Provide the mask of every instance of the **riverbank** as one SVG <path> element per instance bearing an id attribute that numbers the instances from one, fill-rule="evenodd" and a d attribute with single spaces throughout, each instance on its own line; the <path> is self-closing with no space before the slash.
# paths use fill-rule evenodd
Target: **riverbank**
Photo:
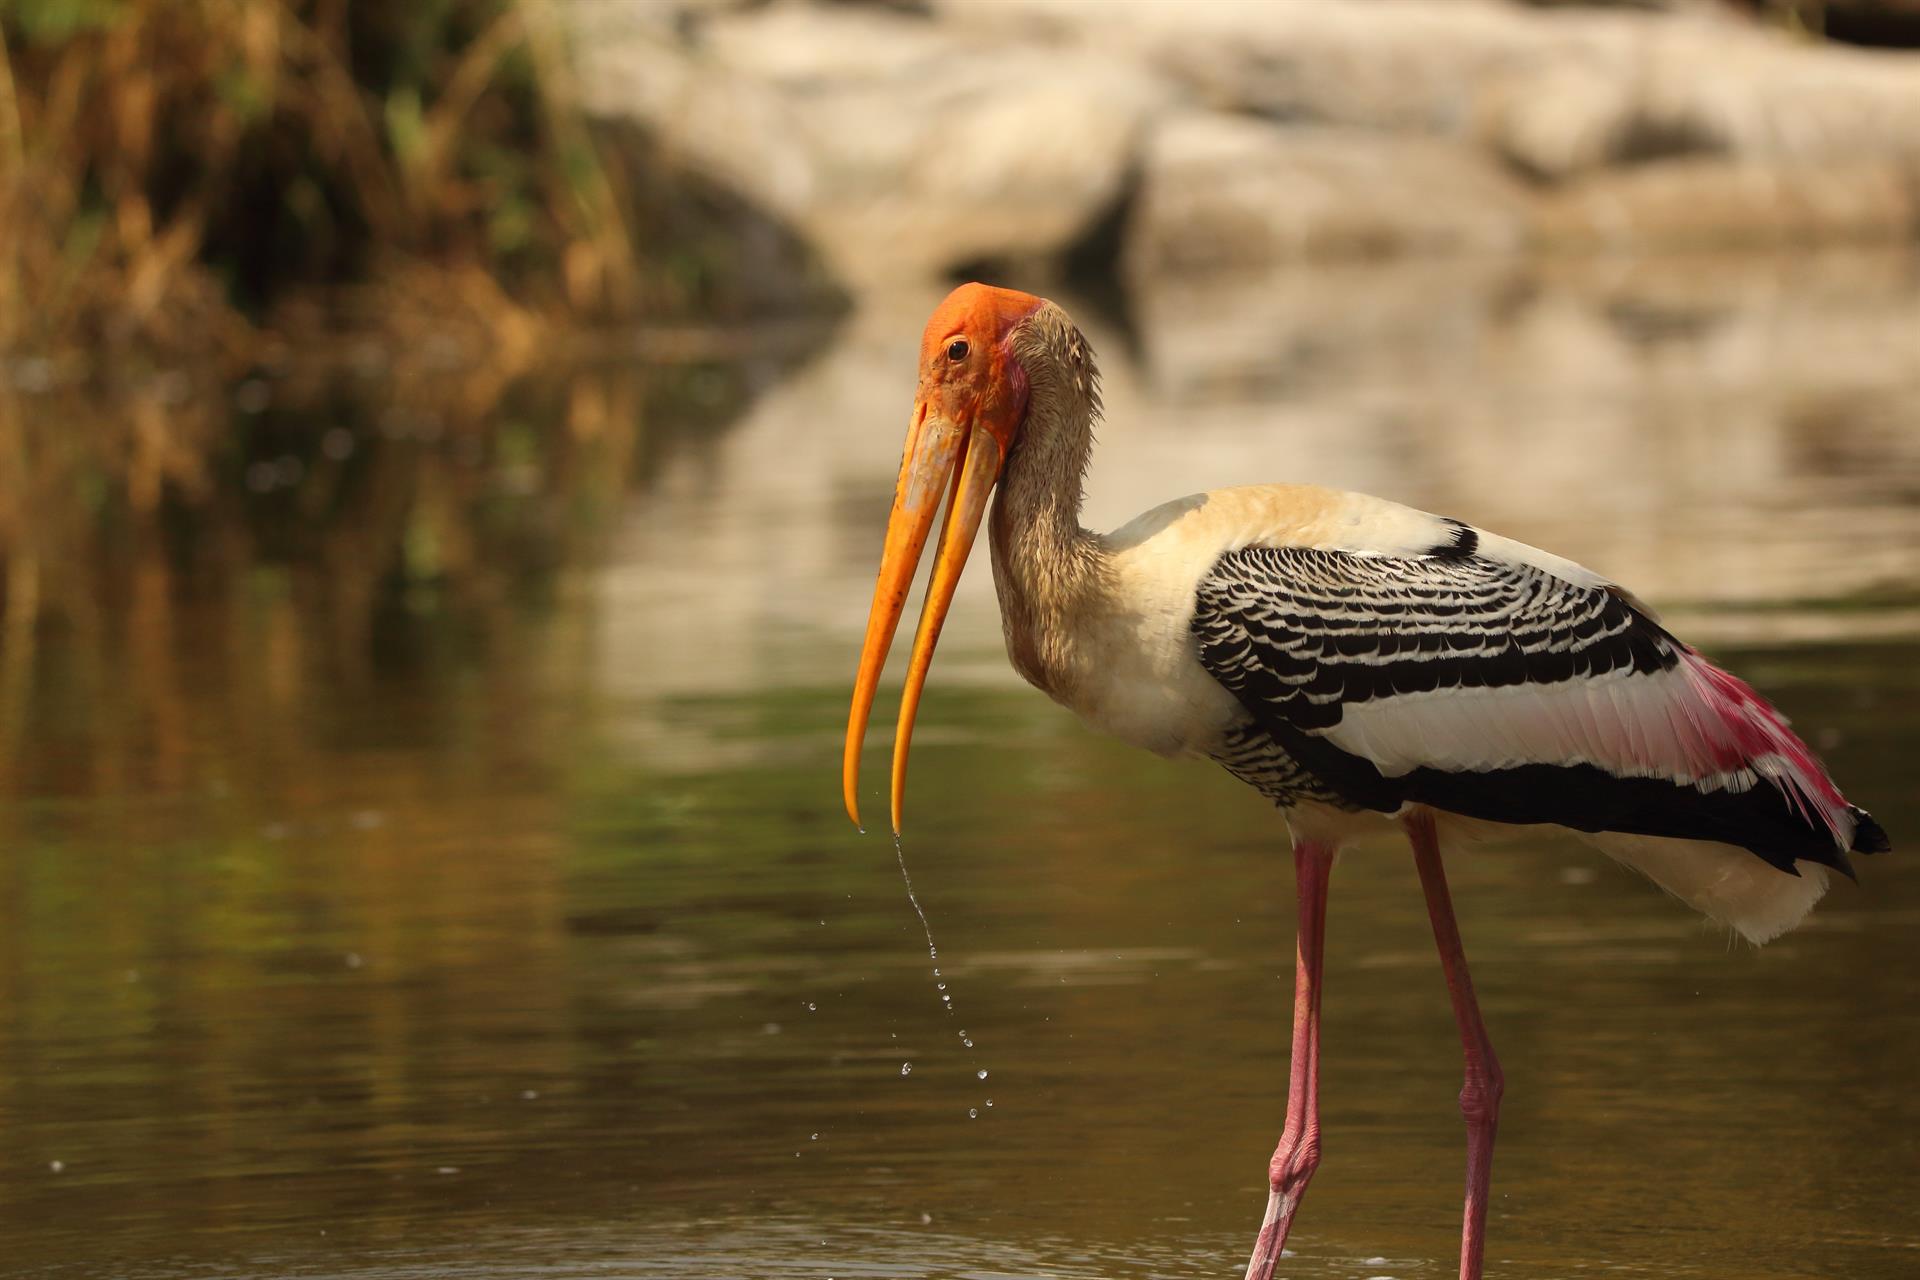
<path id="1" fill-rule="evenodd" d="M 1592 257 L 1911 244 L 1920 236 L 1920 54 L 1845 46 L 1731 5 L 1684 0 L 1653 6 L 1530 6 L 1503 0 L 1332 0 L 1311 4 L 935 0 L 919 5 L 691 0 L 475 0 L 422 10 L 238 0 L 229 14 L 151 0 L 101 7 L 23 0 L 0 26 L 0 383 L 172 377 L 244 378 L 284 355 L 375 342 L 411 358 L 512 374 L 580 345 L 646 345 L 656 335 L 740 323 L 837 311 L 849 294 L 971 274 L 1139 299 L 1331 262 L 1458 257 Z"/>

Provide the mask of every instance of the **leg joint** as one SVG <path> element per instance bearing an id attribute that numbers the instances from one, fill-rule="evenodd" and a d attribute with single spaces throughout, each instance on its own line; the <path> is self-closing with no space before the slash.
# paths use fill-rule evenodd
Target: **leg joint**
<path id="1" fill-rule="evenodd" d="M 1284 1135 L 1269 1164 L 1269 1181 L 1271 1189 L 1277 1193 L 1296 1197 L 1302 1192 L 1321 1161 L 1321 1147 L 1318 1131 L 1310 1131 L 1305 1136 Z"/>
<path id="2" fill-rule="evenodd" d="M 1470 1124 L 1497 1119 L 1500 1103 L 1504 1094 L 1504 1080 L 1496 1067 L 1489 1075 L 1476 1077 L 1469 1075 L 1458 1096 L 1462 1114 Z"/>

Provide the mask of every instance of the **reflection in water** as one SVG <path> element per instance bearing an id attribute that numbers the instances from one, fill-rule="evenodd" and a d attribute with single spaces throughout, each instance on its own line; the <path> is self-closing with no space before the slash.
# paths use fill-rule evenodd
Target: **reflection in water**
<path id="1" fill-rule="evenodd" d="M 1223 774 L 1156 761 L 1089 736 L 1007 673 L 984 573 L 965 584 L 929 700 L 908 858 L 980 1057 L 928 997 L 926 947 L 883 839 L 847 830 L 833 778 L 849 677 L 929 297 L 877 300 L 801 367 L 591 368 L 496 389 L 286 372 L 218 403 L 135 396 L 111 411 L 50 396 L 0 401 L 0 522 L 7 554 L 0 660 L 0 1273 L 28 1275 L 1188 1275 L 1236 1267 L 1283 1107 L 1289 895 L 1276 818 Z M 1920 490 L 1918 292 L 1908 263 L 1850 264 L 1638 267 L 1298 275 L 1200 298 L 1146 297 L 1128 333 L 1095 324 L 1113 414 L 1093 476 L 1092 517 L 1110 525 L 1151 502 L 1224 481 L 1294 478 L 1365 488 L 1468 516 L 1587 559 L 1669 606 L 1783 705 L 1899 840 L 1920 825 L 1902 764 L 1920 745 L 1912 589 Z M 1462 922 L 1509 1076 L 1492 1239 L 1503 1274 L 1907 1277 L 1920 1242 L 1910 1064 L 1920 1042 L 1909 956 L 1916 877 L 1904 856 L 1867 860 L 1803 931 L 1760 953 L 1729 948 L 1674 905 L 1581 849 L 1492 848 L 1456 867 Z M 1383 847 L 1342 861 L 1330 913 L 1326 1160 L 1297 1240 L 1299 1276 L 1442 1275 L 1457 1233 L 1457 1051 L 1411 868 Z"/>
<path id="2" fill-rule="evenodd" d="M 1813 259 L 1682 258 L 1437 264 L 1392 272 L 1338 272 L 1186 296 L 1168 290 L 1152 299 L 1147 339 L 1158 382 L 1184 410 L 1179 445 L 1224 448 L 1267 426 L 1267 444 L 1290 472 L 1460 513 L 1598 565 L 1654 597 L 1689 604 L 1824 599 L 1868 589 L 1908 588 L 1920 563 L 1920 518 L 1912 507 L 1920 449 L 1912 408 L 1920 384 L 1920 260 L 1838 256 Z M 1238 469 L 1242 459 L 1222 454 L 1222 471 Z"/>

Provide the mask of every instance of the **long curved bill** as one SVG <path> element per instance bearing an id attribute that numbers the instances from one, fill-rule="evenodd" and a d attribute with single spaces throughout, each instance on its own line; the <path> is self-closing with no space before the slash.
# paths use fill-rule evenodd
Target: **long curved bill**
<path id="1" fill-rule="evenodd" d="M 894 747 L 891 786 L 891 817 L 893 833 L 899 834 L 907 761 L 914 719 L 937 641 L 1002 463 L 1000 445 L 989 431 L 965 428 L 922 410 L 912 428 L 897 487 L 853 693 L 843 761 L 844 799 L 849 817 L 859 826 L 857 787 L 861 752 L 879 678 L 943 492 L 951 493 L 903 691 Z"/>

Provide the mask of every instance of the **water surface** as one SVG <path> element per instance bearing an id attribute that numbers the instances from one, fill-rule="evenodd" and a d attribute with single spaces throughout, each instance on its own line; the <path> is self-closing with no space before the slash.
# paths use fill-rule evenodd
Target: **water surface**
<path id="1" fill-rule="evenodd" d="M 839 735 L 926 305 L 920 296 L 870 301 L 809 356 L 555 372 L 467 402 L 401 375 L 264 373 L 259 389 L 161 412 L 138 393 L 95 411 L 129 448 L 53 448 L 76 411 L 53 396 L 8 399 L 3 425 L 33 462 L 5 476 L 9 541 L 0 686 L 0 1273 L 23 1276 L 670 1276 L 1145 1277 L 1237 1274 L 1264 1201 L 1264 1169 L 1284 1108 L 1292 901 L 1283 825 L 1258 798 L 1207 766 L 1163 762 L 1093 737 L 1007 672 L 982 563 L 963 591 L 921 719 L 904 851 L 939 947 L 947 1011 L 887 838 L 853 833 L 838 808 Z M 1373 489 L 1557 547 L 1625 579 L 1780 704 L 1902 844 L 1920 825 L 1908 768 L 1920 744 L 1920 656 L 1913 571 L 1920 552 L 1920 296 L 1910 262 L 1709 263 L 1684 291 L 1665 273 L 1293 276 L 1187 299 L 1142 294 L 1127 317 L 1076 307 L 1105 355 L 1111 413 L 1089 500 L 1097 522 L 1217 482 L 1296 478 Z M 1578 845 L 1532 842 L 1452 858 L 1463 930 L 1507 1078 L 1488 1271 L 1506 1276 L 1905 1277 L 1920 1273 L 1920 985 L 1911 960 L 1920 878 L 1907 855 L 1868 860 L 1802 931 L 1756 953 Z M 1410 859 L 1387 842 L 1344 857 L 1330 903 L 1322 1167 L 1295 1228 L 1293 1277 L 1451 1275 L 1462 1159 L 1458 1050 Z M 867 787 L 878 805 L 885 733 L 875 732 Z"/>

